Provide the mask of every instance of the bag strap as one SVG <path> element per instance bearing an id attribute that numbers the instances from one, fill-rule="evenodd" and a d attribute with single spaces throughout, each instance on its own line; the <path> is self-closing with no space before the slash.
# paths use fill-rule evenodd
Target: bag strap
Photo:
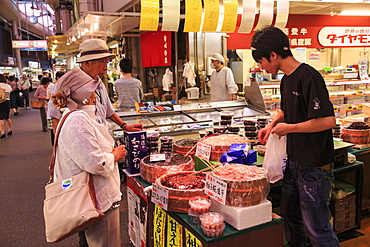
<path id="1" fill-rule="evenodd" d="M 56 131 L 54 143 L 49 169 L 50 173 L 50 176 L 48 184 L 53 182 L 54 169 L 56 156 L 56 152 L 59 135 L 62 127 L 66 119 L 72 112 L 77 111 L 75 110 L 68 112 L 61 120 L 59 125 Z"/>

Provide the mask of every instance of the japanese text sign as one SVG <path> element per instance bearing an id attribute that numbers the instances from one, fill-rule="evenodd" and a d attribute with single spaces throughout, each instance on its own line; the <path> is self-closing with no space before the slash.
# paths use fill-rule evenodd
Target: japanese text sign
<path id="1" fill-rule="evenodd" d="M 154 209 L 153 226 L 153 235 L 154 247 L 164 247 L 165 228 L 166 222 L 166 211 L 164 210 L 160 207 L 156 205 Z"/>
<path id="2" fill-rule="evenodd" d="M 185 234 L 186 238 L 185 247 L 202 247 L 203 245 L 200 240 L 195 237 L 188 229 L 185 229 Z"/>
<path id="3" fill-rule="evenodd" d="M 196 154 L 197 156 L 203 159 L 209 160 L 211 152 L 211 148 L 212 148 L 210 145 L 204 144 L 200 142 L 197 143 Z"/>
<path id="4" fill-rule="evenodd" d="M 319 42 L 322 46 L 329 47 L 337 46 L 343 47 L 352 46 L 350 47 L 357 46 L 370 46 L 370 27 L 324 27 L 319 31 L 318 38 Z"/>
<path id="5" fill-rule="evenodd" d="M 206 174 L 206 179 L 205 194 L 206 194 L 217 201 L 224 205 L 225 205 L 226 200 L 227 186 L 226 182 L 223 181 L 216 178 L 209 174 Z"/>
<path id="6" fill-rule="evenodd" d="M 180 224 L 174 219 L 169 215 L 167 217 L 167 246 L 170 247 L 182 247 L 183 237 L 182 225 Z"/>
<path id="7" fill-rule="evenodd" d="M 168 190 L 162 188 L 155 184 L 153 184 L 152 192 L 151 197 L 151 201 L 165 210 L 169 209 L 168 208 Z"/>

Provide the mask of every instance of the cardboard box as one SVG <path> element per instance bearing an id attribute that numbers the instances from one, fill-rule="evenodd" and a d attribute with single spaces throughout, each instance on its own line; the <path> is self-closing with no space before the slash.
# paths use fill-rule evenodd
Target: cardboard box
<path id="1" fill-rule="evenodd" d="M 163 94 L 163 89 L 161 88 L 153 88 L 153 91 L 154 97 L 161 97 Z"/>
<path id="2" fill-rule="evenodd" d="M 146 140 L 146 131 L 130 132 L 126 132 L 125 130 L 124 134 L 124 138 L 127 151 L 126 159 L 127 171 L 131 174 L 136 174 L 140 173 L 140 160 L 144 157 L 148 155 Z"/>

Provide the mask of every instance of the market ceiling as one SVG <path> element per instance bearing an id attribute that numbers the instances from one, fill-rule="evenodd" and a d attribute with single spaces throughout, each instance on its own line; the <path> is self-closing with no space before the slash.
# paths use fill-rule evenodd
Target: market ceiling
<path id="1" fill-rule="evenodd" d="M 57 54 L 57 57 L 74 56 L 78 51 L 78 47 L 84 38 L 83 36 L 92 37 L 99 37 L 103 38 L 125 36 L 139 36 L 140 32 L 139 28 L 140 20 L 141 2 L 138 0 L 134 0 L 120 9 L 120 13 L 116 12 L 112 13 L 102 12 L 89 12 L 84 15 L 68 30 L 67 34 L 54 36 L 49 37 L 49 54 Z M 303 1 L 297 1 L 291 0 L 289 4 L 289 14 L 312 15 L 335 15 L 345 11 L 353 10 L 370 11 L 370 0 L 353 0 L 349 4 L 339 0 L 335 1 L 324 1 L 319 2 L 307 0 Z M 184 0 L 181 0 L 181 7 L 180 12 L 182 20 L 184 17 Z M 60 2 L 53 0 L 46 1 L 55 6 Z M 241 7 L 243 1 L 239 0 L 239 7 Z M 256 6 L 259 11 L 259 0 Z M 276 14 L 276 3 L 273 10 Z M 162 10 L 162 5 L 159 9 Z"/>

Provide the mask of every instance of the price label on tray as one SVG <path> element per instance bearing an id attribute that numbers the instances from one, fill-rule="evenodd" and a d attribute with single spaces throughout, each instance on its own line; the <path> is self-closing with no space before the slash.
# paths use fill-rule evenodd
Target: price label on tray
<path id="1" fill-rule="evenodd" d="M 153 184 L 152 187 L 151 201 L 165 210 L 169 209 L 168 208 L 168 190 L 162 188 L 155 184 Z"/>
<path id="2" fill-rule="evenodd" d="M 227 183 L 221 180 L 216 178 L 213 176 L 209 174 L 206 174 L 206 180 L 205 193 L 212 198 L 224 205 L 225 205 L 226 200 L 227 184 Z"/>
<path id="3" fill-rule="evenodd" d="M 197 145 L 196 152 L 196 156 L 197 156 L 204 159 L 209 160 L 211 153 L 211 148 L 213 148 L 209 145 L 198 142 Z"/>
<path id="4" fill-rule="evenodd" d="M 166 156 L 164 152 L 163 154 L 151 154 L 150 157 L 150 162 L 164 161 L 166 160 Z"/>

